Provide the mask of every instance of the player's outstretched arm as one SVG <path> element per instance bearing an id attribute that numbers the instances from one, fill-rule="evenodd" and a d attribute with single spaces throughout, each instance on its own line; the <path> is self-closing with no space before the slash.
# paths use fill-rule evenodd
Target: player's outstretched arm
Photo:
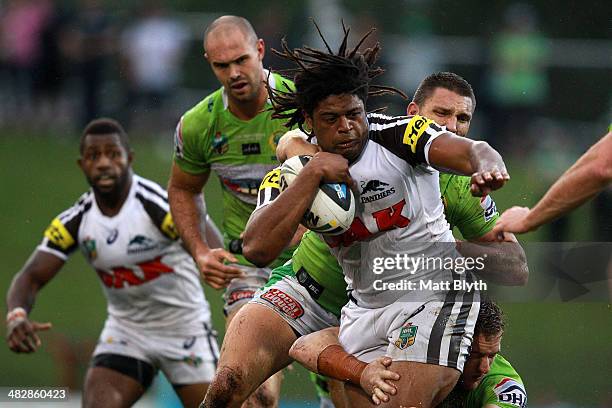
<path id="1" fill-rule="evenodd" d="M 231 279 L 241 277 L 243 273 L 239 268 L 224 264 L 224 261 L 237 262 L 236 258 L 230 253 L 222 248 L 211 249 L 205 242 L 202 232 L 205 219 L 204 203 L 202 195 L 202 189 L 208 179 L 209 173 L 194 175 L 185 172 L 173 163 L 168 189 L 168 197 L 174 222 L 186 248 L 194 259 L 203 278 L 212 288 L 219 289 L 225 287 Z"/>
<path id="2" fill-rule="evenodd" d="M 36 332 L 51 329 L 51 323 L 41 323 L 29 320 L 28 315 L 34 304 L 38 291 L 57 274 L 64 264 L 64 260 L 52 254 L 37 249 L 30 257 L 21 270 L 13 279 L 7 294 L 7 306 L 8 312 L 6 322 L 7 342 L 10 349 L 18 353 L 32 353 L 41 345 L 41 341 Z"/>
<path id="3" fill-rule="evenodd" d="M 531 210 L 526 207 L 514 207 L 504 212 L 493 230 L 498 234 L 502 232 L 525 233 L 536 229 L 540 226 L 555 219 L 577 207 L 593 197 L 612 183 L 612 131 L 608 133 L 594 145 L 572 166 L 557 180 L 544 196 Z"/>
<path id="4" fill-rule="evenodd" d="M 502 187 L 510 178 L 501 155 L 487 143 L 482 141 L 475 141 L 449 133 L 445 133 L 433 140 L 429 150 L 429 164 L 441 170 L 471 176 L 471 191 L 473 195 L 483 196 Z"/>
<path id="5" fill-rule="evenodd" d="M 522 247 L 513 234 L 505 234 L 505 242 L 498 242 L 493 232 L 493 230 L 478 239 L 471 240 L 467 242 L 458 242 L 458 250 L 464 257 L 474 259 L 479 258 L 484 259 L 484 269 L 474 271 L 479 277 L 483 278 L 492 283 L 508 286 L 523 286 L 527 284 L 529 276 L 529 272 L 526 255 Z"/>
<path id="6" fill-rule="evenodd" d="M 347 381 L 361 387 L 371 398 L 376 405 L 389 401 L 389 395 L 396 395 L 397 389 L 389 382 L 399 380 L 400 375 L 388 369 L 392 362 L 390 357 L 381 357 L 368 364 L 359 360 L 344 350 L 338 340 L 338 327 L 333 327 L 298 338 L 289 351 L 290 356 L 311 371 L 343 381 Z"/>
<path id="7" fill-rule="evenodd" d="M 267 205 L 256 210 L 251 216 L 246 226 L 243 238 L 243 254 L 249 261 L 258 266 L 263 267 L 271 262 L 288 246 L 295 234 L 302 218 L 314 199 L 321 182 L 342 182 L 351 183 L 348 167 L 348 162 L 342 156 L 330 153 L 321 152 L 315 154 L 311 160 L 305 165 L 291 185 Z M 274 183 L 279 184 L 278 174 Z"/>

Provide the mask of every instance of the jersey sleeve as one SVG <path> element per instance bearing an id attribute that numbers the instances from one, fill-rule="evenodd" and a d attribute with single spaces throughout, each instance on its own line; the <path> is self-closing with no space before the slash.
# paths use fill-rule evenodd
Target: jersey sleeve
<path id="1" fill-rule="evenodd" d="M 525 408 L 527 405 L 527 394 L 524 385 L 515 379 L 502 375 L 486 376 L 482 383 L 478 388 L 483 390 L 478 402 L 478 407 L 484 407 L 488 404 L 492 404 L 502 408 Z"/>
<path id="2" fill-rule="evenodd" d="M 266 174 L 261 183 L 258 192 L 257 205 L 255 211 L 256 211 L 266 206 L 276 199 L 280 193 L 280 167 L 277 167 Z"/>
<path id="3" fill-rule="evenodd" d="M 445 128 L 439 126 L 433 121 L 421 116 L 417 115 L 410 117 L 386 117 L 382 115 L 368 114 L 369 126 L 369 138 L 389 150 L 397 156 L 405 160 L 412 165 L 429 164 L 428 154 L 431 142 L 440 135 L 446 132 Z"/>
<path id="4" fill-rule="evenodd" d="M 470 178 L 465 176 L 453 176 L 451 181 L 454 185 L 446 191 L 450 192 L 443 197 L 448 208 L 447 214 L 449 223 L 458 228 L 464 238 L 468 240 L 478 238 L 486 234 L 492 230 L 499 216 L 495 202 L 491 196 L 477 197 L 472 196 L 470 189 Z"/>
<path id="5" fill-rule="evenodd" d="M 50 253 L 63 260 L 67 260 L 70 255 L 78 248 L 78 232 L 84 212 L 88 211 L 91 206 L 83 197 L 73 206 L 55 217 L 44 231 L 42 241 L 36 249 Z"/>
<path id="6" fill-rule="evenodd" d="M 176 127 L 174 135 L 174 161 L 180 169 L 190 174 L 201 174 L 210 170 L 210 164 L 208 158 L 207 137 L 210 133 L 210 115 L 207 106 L 214 103 L 211 95 L 198 105 L 181 117 Z"/>

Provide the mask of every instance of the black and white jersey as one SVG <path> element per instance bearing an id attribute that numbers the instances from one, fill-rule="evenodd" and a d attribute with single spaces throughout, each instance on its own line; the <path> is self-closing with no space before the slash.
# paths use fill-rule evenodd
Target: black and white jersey
<path id="1" fill-rule="evenodd" d="M 429 165 L 428 158 L 429 148 L 433 140 L 447 131 L 430 120 L 420 116 L 406 117 L 390 117 L 378 114 L 368 114 L 369 138 L 360 156 L 350 167 L 350 173 L 357 185 L 355 218 L 349 230 L 338 236 L 324 236 L 341 265 L 348 283 L 353 290 L 353 296 L 365 307 L 380 307 L 390 304 L 405 293 L 401 291 L 383 291 L 375 289 L 374 281 L 389 282 L 398 282 L 405 278 L 413 280 L 432 278 L 435 274 L 446 273 L 435 268 L 411 270 L 395 263 L 386 263 L 384 272 L 374 273 L 374 264 L 385 258 L 397 259 L 397 255 L 413 257 L 457 256 L 452 244 L 435 245 L 444 242 L 453 243 L 454 239 L 444 215 L 444 209 L 440 193 L 438 172 Z"/>
<path id="2" fill-rule="evenodd" d="M 134 175 L 128 196 L 119 213 L 112 217 L 107 217 L 100 211 L 92 191 L 83 194 L 75 204 L 54 219 L 44 233 L 44 238 L 38 249 L 52 254 L 64 260 L 79 247 L 98 275 L 108 302 L 108 314 L 124 322 L 142 328 L 160 329 L 193 326 L 194 333 L 200 331 L 202 325 L 193 322 L 210 321 L 210 311 L 201 286 L 198 271 L 192 258 L 182 247 L 170 213 L 166 191 L 154 182 Z"/>

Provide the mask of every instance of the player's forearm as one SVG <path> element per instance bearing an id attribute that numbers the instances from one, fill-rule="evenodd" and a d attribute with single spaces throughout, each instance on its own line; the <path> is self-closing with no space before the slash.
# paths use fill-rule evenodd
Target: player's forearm
<path id="1" fill-rule="evenodd" d="M 505 165 L 500 154 L 487 143 L 480 141 L 474 141 L 448 133 L 440 136 L 432 142 L 429 152 L 429 161 L 431 165 L 443 171 L 464 175 L 470 175 L 481 170 L 494 168 L 505 169 Z"/>
<path id="2" fill-rule="evenodd" d="M 7 307 L 9 311 L 17 307 L 23 307 L 28 313 L 34 304 L 37 293 L 43 287 L 57 274 L 64 264 L 64 260 L 50 253 L 39 250 L 35 250 L 18 274 L 14 278 L 8 291 L 7 296 Z"/>
<path id="3" fill-rule="evenodd" d="M 480 277 L 492 283 L 508 286 L 523 286 L 527 284 L 529 273 L 526 255 L 521 245 L 515 240 L 507 242 L 461 242 L 458 246 L 458 250 L 464 257 L 474 259 L 479 259 L 482 266 L 475 268 L 474 272 Z"/>
<path id="4" fill-rule="evenodd" d="M 289 356 L 303 365 L 304 367 L 313 372 L 318 373 L 318 361 L 321 354 L 327 347 L 334 345 L 340 345 L 338 338 L 339 327 L 331 327 L 298 338 L 293 344 L 289 351 Z"/>
<path id="5" fill-rule="evenodd" d="M 283 250 L 288 246 L 294 236 L 302 218 L 315 197 L 321 178 L 316 172 L 306 170 L 307 165 L 293 183 L 274 200 L 269 204 L 253 213 L 246 227 L 243 238 L 243 255 L 251 262 L 260 267 L 268 264 L 278 257 Z"/>
<path id="6" fill-rule="evenodd" d="M 582 204 L 610 185 L 612 181 L 612 143 L 612 136 L 610 133 L 592 147 L 569 169 L 557 180 L 544 196 L 531 210 L 525 220 L 528 229 L 532 230 L 566 213 Z"/>
<path id="7" fill-rule="evenodd" d="M 205 210 L 203 198 L 201 194 L 171 186 L 168 187 L 168 196 L 172 214 L 173 220 L 185 247 L 191 255 L 195 257 L 195 254 L 200 250 L 204 250 L 208 249 L 202 233 L 202 226 L 205 221 Z"/>
<path id="8" fill-rule="evenodd" d="M 25 309 L 29 313 L 34 305 L 37 293 L 39 288 L 28 274 L 20 272 L 13 279 L 7 294 L 6 304 L 7 302 L 7 310 L 10 311 L 18 307 Z"/>

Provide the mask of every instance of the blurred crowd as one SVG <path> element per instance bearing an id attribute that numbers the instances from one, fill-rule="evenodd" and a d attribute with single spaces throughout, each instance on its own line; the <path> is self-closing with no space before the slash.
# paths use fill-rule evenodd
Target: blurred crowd
<path id="1" fill-rule="evenodd" d="M 188 29 L 183 23 L 171 16 L 161 2 L 145 2 L 126 20 L 128 24 L 120 24 L 120 16 L 107 10 L 98 0 L 87 0 L 74 9 L 61 8 L 54 0 L 8 0 L 0 10 L 0 81 L 4 97 L 0 111 L 0 125 L 19 128 L 28 127 L 40 128 L 57 127 L 79 128 L 92 119 L 101 115 L 119 116 L 129 123 L 141 111 L 163 113 L 165 105 L 181 81 L 182 66 L 190 35 Z M 147 115 L 161 120 L 158 115 Z"/>
<path id="2" fill-rule="evenodd" d="M 202 56 L 201 37 L 205 26 L 216 16 L 225 13 L 225 9 L 191 12 L 180 11 L 165 0 L 149 0 L 111 9 L 105 1 L 91 0 L 69 3 L 59 0 L 7 0 L 0 3 L 0 87 L 3 97 L 0 106 L 0 127 L 43 126 L 56 125 L 78 129 L 89 120 L 100 115 L 113 115 L 129 124 L 133 122 L 154 127 L 166 120 L 175 121 L 170 112 L 179 112 L 216 86 Z M 272 55 L 270 48 L 278 48 L 284 35 L 291 46 L 300 46 L 307 35 L 316 40 L 317 35 L 308 18 L 313 16 L 328 38 L 338 38 L 341 18 L 359 34 L 374 26 L 378 29 L 370 41 L 380 40 L 383 46 L 381 65 L 387 68 L 388 74 L 382 79 L 410 94 L 423 77 L 434 71 L 455 69 L 475 86 L 483 132 L 497 147 L 528 150 L 538 138 L 540 126 L 552 117 L 559 121 L 565 109 L 557 91 L 563 88 L 559 78 L 551 78 L 553 47 L 542 26 L 537 10 L 528 3 L 509 3 L 488 27 L 476 37 L 453 37 L 440 35 L 443 10 L 422 0 L 402 0 L 395 19 L 377 14 L 374 8 L 354 7 L 341 0 L 313 0 L 284 7 L 271 0 L 270 7 L 245 9 L 245 13 L 268 46 L 265 64 L 280 69 L 284 64 Z M 400 100 L 385 101 L 392 114 L 400 114 L 404 108 Z M 185 89 L 196 90 L 184 103 L 176 98 Z M 507 143 L 519 134 L 524 143 Z M 583 141 L 578 149 L 589 145 L 591 141 Z M 604 116 L 611 114 L 608 106 Z"/>

